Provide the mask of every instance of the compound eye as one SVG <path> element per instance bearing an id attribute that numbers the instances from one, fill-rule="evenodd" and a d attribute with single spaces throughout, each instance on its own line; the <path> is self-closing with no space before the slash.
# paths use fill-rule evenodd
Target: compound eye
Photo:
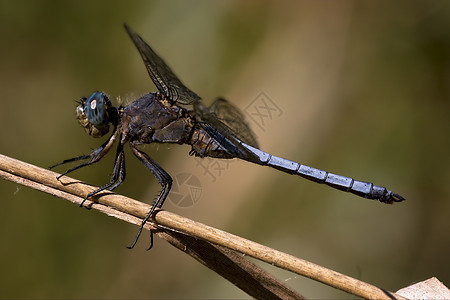
<path id="1" fill-rule="evenodd" d="M 89 96 L 86 100 L 84 104 L 84 112 L 87 118 L 91 124 L 97 127 L 106 125 L 108 122 L 108 117 L 107 110 L 110 102 L 106 95 L 101 92 L 95 92 Z"/>

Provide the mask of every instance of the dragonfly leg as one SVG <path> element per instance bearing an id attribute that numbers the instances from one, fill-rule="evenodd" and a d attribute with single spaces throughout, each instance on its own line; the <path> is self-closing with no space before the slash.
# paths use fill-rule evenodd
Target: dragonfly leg
<path id="1" fill-rule="evenodd" d="M 143 220 L 140 226 L 136 237 L 131 246 L 126 248 L 131 249 L 134 247 L 138 240 L 145 224 L 157 208 L 161 208 L 167 196 L 170 191 L 172 183 L 172 179 L 168 173 L 154 161 L 145 153 L 137 149 L 133 143 L 130 143 L 130 147 L 133 153 L 152 173 L 155 176 L 162 187 L 162 189 L 147 215 Z M 146 250 L 150 250 L 153 244 L 153 234 L 151 231 L 151 246 Z"/>
<path id="2" fill-rule="evenodd" d="M 148 248 L 147 247 L 147 251 L 151 249 L 152 249 L 153 245 L 153 232 L 154 231 L 150 230 L 150 244 Z"/>
<path id="3" fill-rule="evenodd" d="M 110 182 L 89 193 L 83 200 L 80 205 L 80 207 L 83 206 L 84 202 L 90 197 L 106 189 L 111 191 L 118 187 L 125 179 L 126 172 L 125 171 L 125 157 L 123 149 L 123 144 L 119 144 L 117 149 L 115 161 L 114 166 L 113 173 L 111 177 Z"/>
<path id="4" fill-rule="evenodd" d="M 91 152 L 91 154 L 87 155 L 83 155 L 69 159 L 64 160 L 61 162 L 51 166 L 48 168 L 51 169 L 57 167 L 57 166 L 65 164 L 71 162 L 76 161 L 83 160 L 87 159 L 91 157 L 92 153 L 98 149 L 95 149 L 95 150 Z M 66 173 L 68 173 L 67 171 Z"/>
<path id="5" fill-rule="evenodd" d="M 108 140 L 103 144 L 99 147 L 95 149 L 89 154 L 80 156 L 65 160 L 48 168 L 51 169 L 60 165 L 75 161 L 84 160 L 89 159 L 89 160 L 69 169 L 57 177 L 58 180 L 65 175 L 80 168 L 90 165 L 97 162 L 109 152 L 116 139 L 117 133 L 117 128 Z"/>

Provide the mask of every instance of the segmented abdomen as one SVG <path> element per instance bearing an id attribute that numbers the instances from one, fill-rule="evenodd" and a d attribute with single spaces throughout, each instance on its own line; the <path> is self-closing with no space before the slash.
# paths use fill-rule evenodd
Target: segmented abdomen
<path id="1" fill-rule="evenodd" d="M 228 159 L 236 156 L 231 154 L 215 140 L 202 128 L 198 128 L 194 130 L 190 143 L 189 144 L 193 147 L 189 153 L 190 155 L 194 155 L 200 157 L 206 157 L 223 158 Z"/>

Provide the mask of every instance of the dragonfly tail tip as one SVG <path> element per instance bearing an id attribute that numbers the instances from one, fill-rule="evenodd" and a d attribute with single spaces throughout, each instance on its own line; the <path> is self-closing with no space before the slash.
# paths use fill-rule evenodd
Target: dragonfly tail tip
<path id="1" fill-rule="evenodd" d="M 393 193 L 392 197 L 391 198 L 392 201 L 395 202 L 401 202 L 405 200 L 405 198 L 398 194 Z"/>

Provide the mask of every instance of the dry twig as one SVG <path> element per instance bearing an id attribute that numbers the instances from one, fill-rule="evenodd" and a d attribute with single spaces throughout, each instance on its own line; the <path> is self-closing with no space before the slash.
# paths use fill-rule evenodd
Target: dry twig
<path id="1" fill-rule="evenodd" d="M 156 229 L 158 236 L 166 240 L 173 245 L 196 259 L 234 284 L 253 297 L 267 299 L 302 299 L 302 296 L 289 288 L 269 274 L 244 258 L 237 253 L 245 254 L 275 266 L 315 280 L 336 288 L 366 299 L 406 299 L 400 296 L 369 284 L 290 255 L 186 218 L 177 215 L 160 209 L 154 216 L 150 223 L 145 226 L 146 229 Z M 66 176 L 61 181 L 56 180 L 57 173 L 4 156 L 0 154 L 0 177 L 56 196 L 70 201 L 79 205 L 85 196 L 96 188 Z M 139 225 L 151 207 L 144 203 L 110 192 L 104 192 L 93 197 L 92 208 L 106 214 L 131 223 Z"/>

